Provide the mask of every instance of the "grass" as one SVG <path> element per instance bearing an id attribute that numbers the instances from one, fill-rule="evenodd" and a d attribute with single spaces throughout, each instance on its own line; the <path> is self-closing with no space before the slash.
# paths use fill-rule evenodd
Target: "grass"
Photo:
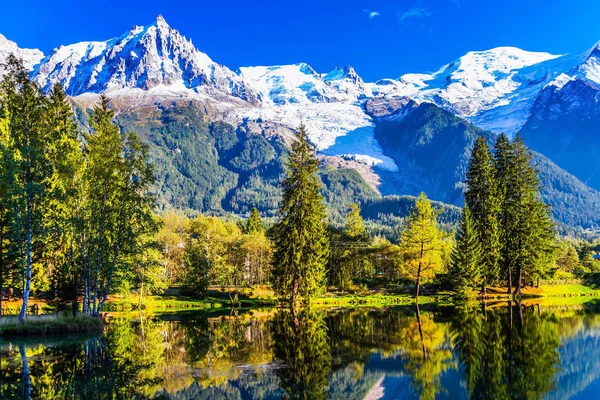
<path id="1" fill-rule="evenodd" d="M 45 335 L 71 333 L 80 333 L 97 331 L 101 331 L 104 325 L 101 318 L 93 317 L 83 314 L 79 314 L 75 317 L 70 314 L 51 314 L 36 316 L 28 316 L 24 324 L 19 323 L 17 316 L 8 316 L 0 317 L 0 336 L 4 337 L 21 336 Z"/>

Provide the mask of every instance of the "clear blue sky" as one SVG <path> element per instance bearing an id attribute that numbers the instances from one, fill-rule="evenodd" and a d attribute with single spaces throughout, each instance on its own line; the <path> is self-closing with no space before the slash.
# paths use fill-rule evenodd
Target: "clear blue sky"
<path id="1" fill-rule="evenodd" d="M 36 47 L 46 52 L 59 45 L 86 40 L 105 40 L 127 31 L 134 25 L 147 25 L 159 14 L 214 60 L 233 69 L 248 65 L 265 65 L 307 62 L 320 72 L 326 72 L 337 66 L 352 64 L 361 76 L 370 81 L 386 77 L 396 77 L 407 72 L 432 71 L 470 50 L 482 50 L 505 45 L 520 47 L 527 50 L 547 51 L 560 54 L 584 51 L 600 39 L 600 0 L 329 0 L 272 1 L 256 0 L 239 1 L 223 0 L 115 0 L 103 2 L 79 0 L 29 0 L 26 4 L 5 0 L 0 15 L 0 32 L 23 47 Z"/>

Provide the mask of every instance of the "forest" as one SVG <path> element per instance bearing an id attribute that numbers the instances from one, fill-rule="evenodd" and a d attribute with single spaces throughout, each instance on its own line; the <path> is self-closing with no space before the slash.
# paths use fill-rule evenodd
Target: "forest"
<path id="1" fill-rule="evenodd" d="M 483 135 L 477 139 L 468 166 L 462 211 L 431 202 L 423 192 L 416 200 L 402 197 L 365 201 L 363 211 L 357 202 L 349 205 L 344 216 L 331 212 L 322 181 L 345 190 L 337 170 L 324 169 L 303 125 L 299 127 L 295 141 L 281 162 L 284 172 L 279 176 L 281 199 L 264 199 L 280 206 L 277 215 L 261 215 L 258 204 L 247 214 L 204 215 L 158 207 L 154 184 L 155 174 L 147 143 L 118 124 L 108 99 L 102 96 L 92 110 L 87 131 L 76 124 L 75 112 L 60 85 L 46 95 L 30 80 L 22 64 L 12 56 L 0 86 L 0 302 L 20 298 L 19 320 L 25 322 L 32 296 L 47 303 L 49 309 L 98 316 L 113 296 L 136 294 L 142 298 L 174 287 L 189 295 L 203 297 L 209 288 L 221 288 L 235 305 L 244 289 L 258 287 L 271 292 L 281 301 L 305 301 L 329 293 L 409 293 L 415 296 L 449 290 L 456 297 L 485 296 L 490 287 L 519 297 L 523 288 L 551 280 L 586 280 L 600 268 L 593 256 L 595 243 L 559 237 L 548 206 L 541 200 L 539 175 L 530 152 L 518 135 L 513 141 L 501 134 L 492 149 Z M 385 207 L 405 211 L 406 218 L 389 216 L 388 224 L 380 227 L 362 219 Z M 227 126 L 214 125 L 211 129 L 220 136 L 219 145 L 229 149 L 237 144 Z M 250 150 L 230 161 L 244 165 L 255 158 Z M 202 174 L 201 165 L 193 173 Z"/>

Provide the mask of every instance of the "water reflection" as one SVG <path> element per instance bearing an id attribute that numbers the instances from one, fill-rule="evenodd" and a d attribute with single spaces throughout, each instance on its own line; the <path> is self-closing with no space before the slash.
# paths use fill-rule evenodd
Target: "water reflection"
<path id="1" fill-rule="evenodd" d="M 487 308 L 477 304 L 441 309 L 410 306 L 390 309 L 322 310 L 309 309 L 295 310 L 279 309 L 240 314 L 214 315 L 186 314 L 113 319 L 103 336 L 52 338 L 44 342 L 25 340 L 0 342 L 0 398 L 47 399 L 80 398 L 93 399 L 126 398 L 203 399 L 392 399 L 399 398 L 418 399 L 528 399 L 595 398 L 600 380 L 600 318 L 595 306 L 561 307 L 548 309 L 512 303 Z"/>

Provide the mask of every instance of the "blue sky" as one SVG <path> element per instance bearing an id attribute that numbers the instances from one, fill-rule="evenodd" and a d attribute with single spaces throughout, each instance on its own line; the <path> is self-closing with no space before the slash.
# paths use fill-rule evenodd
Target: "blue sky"
<path id="1" fill-rule="evenodd" d="M 15 0 L 3 5 L 0 17 L 0 32 L 23 47 L 37 47 L 48 53 L 55 46 L 86 40 L 105 40 L 127 31 L 134 25 L 148 24 L 159 14 L 213 59 L 234 69 L 247 65 L 265 65 L 307 62 L 320 72 L 327 72 L 335 67 L 348 64 L 353 65 L 361 76 L 370 81 L 386 77 L 396 77 L 407 72 L 431 71 L 471 50 L 482 50 L 500 46 L 516 46 L 527 50 L 546 51 L 558 54 L 584 51 L 600 39 L 600 0 L 362 0 L 331 1 L 323 0 L 278 1 L 187 0 L 122 0 L 103 2 L 78 0 L 29 0 L 26 7 Z"/>

